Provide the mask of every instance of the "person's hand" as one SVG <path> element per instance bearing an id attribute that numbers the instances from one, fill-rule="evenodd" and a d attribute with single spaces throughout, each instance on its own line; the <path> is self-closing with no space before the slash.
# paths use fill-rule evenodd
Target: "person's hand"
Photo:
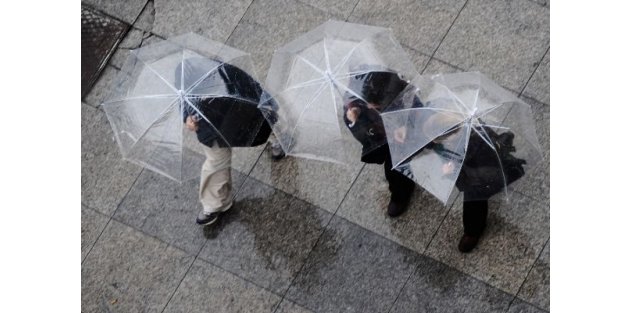
<path id="1" fill-rule="evenodd" d="M 193 116 L 188 116 L 186 119 L 185 125 L 188 130 L 197 132 L 196 131 L 198 130 L 198 126 L 197 121 Z"/>
<path id="2" fill-rule="evenodd" d="M 398 143 L 404 143 L 406 137 L 406 133 L 407 131 L 405 126 L 401 127 L 400 127 L 394 130 L 394 140 Z"/>
<path id="3" fill-rule="evenodd" d="M 360 116 L 361 111 L 359 108 L 355 107 L 354 107 L 347 110 L 346 115 L 347 119 L 352 123 L 355 123 L 358 118 L 359 114 Z"/>
<path id="4" fill-rule="evenodd" d="M 444 175 L 452 174 L 454 172 L 455 168 L 455 166 L 453 162 L 451 161 L 448 162 L 442 165 L 442 171 Z"/>

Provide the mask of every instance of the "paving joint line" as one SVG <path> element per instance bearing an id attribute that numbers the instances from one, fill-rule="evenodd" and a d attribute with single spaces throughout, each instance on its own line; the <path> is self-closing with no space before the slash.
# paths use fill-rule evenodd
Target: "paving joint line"
<path id="1" fill-rule="evenodd" d="M 536 263 L 540 258 L 541 257 L 543 252 L 549 243 L 550 242 L 550 238 L 549 236 L 539 253 L 537 257 L 532 264 L 528 272 L 516 293 L 513 297 L 508 306 L 506 313 L 508 312 L 513 303 L 517 298 L 520 300 L 529 304 L 539 309 L 544 311 L 548 311 L 541 308 L 537 305 L 534 304 L 529 301 L 519 298 L 518 297 L 518 295 L 522 289 L 524 285 L 536 264 Z"/>
<path id="2" fill-rule="evenodd" d="M 283 295 L 281 300 L 278 305 L 273 312 L 276 313 L 280 306 L 280 304 L 285 299 L 288 292 L 293 284 L 304 268 L 314 250 L 326 231 L 327 231 L 330 224 L 336 215 L 337 212 L 345 200 L 350 191 L 358 178 L 365 167 L 365 163 L 363 165 L 344 195 L 344 196 L 338 205 L 337 208 L 330 218 L 310 250 L 299 269 L 296 273 Z"/>
<path id="3" fill-rule="evenodd" d="M 274 292 L 256 284 L 250 281 L 215 264 L 214 263 L 199 257 L 200 253 L 205 247 L 209 240 L 207 237 L 195 255 L 193 260 L 178 284 L 169 298 L 162 311 L 161 312 L 163 313 L 181 285 L 183 281 L 192 267 L 194 263 L 198 258 L 203 261 L 221 269 L 227 272 L 253 284 L 275 294 Z M 239 186 L 238 190 L 234 193 L 233 200 L 239 195 L 242 190 L 244 185 L 246 184 L 248 180 L 250 175 L 254 168 L 258 163 L 268 144 L 267 142 L 265 145 L 265 149 L 263 149 L 254 163 L 245 176 L 243 183 Z"/>
<path id="4" fill-rule="evenodd" d="M 230 33 L 223 42 L 225 45 L 228 42 L 234 33 L 236 29 L 241 23 L 252 5 L 256 0 L 252 0 L 237 23 L 236 23 L 234 27 Z"/>
<path id="5" fill-rule="evenodd" d="M 121 205 L 124 201 L 133 187 L 144 170 L 145 169 L 142 169 L 139 174 L 138 174 L 129 188 L 123 197 L 119 202 L 117 205 L 115 210 L 109 216 L 109 218 L 107 222 L 103 228 L 94 242 L 91 246 L 89 250 L 86 254 L 84 259 L 82 260 L 81 265 L 82 266 L 87 259 L 93 249 L 96 245 L 100 239 L 102 235 L 107 228 L 114 216 L 116 212 Z"/>
<path id="6" fill-rule="evenodd" d="M 522 96 L 530 81 L 533 77 L 538 69 L 542 63 L 545 57 L 546 57 L 550 50 L 550 46 L 548 46 L 548 47 L 540 60 L 537 64 L 535 69 L 534 69 L 518 95 L 518 97 Z"/>
<path id="7" fill-rule="evenodd" d="M 420 265 L 421 264 L 417 264 L 414 269 L 407 278 L 398 293 L 392 304 L 387 312 L 388 313 L 392 312 L 391 311 L 394 307 L 399 298 L 407 284 L 410 279 L 417 271 Z"/>
<path id="8" fill-rule="evenodd" d="M 458 12 L 456 16 L 444 35 L 437 46 L 433 52 L 431 56 L 432 59 L 449 33 L 453 26 L 455 24 L 461 13 L 464 9 L 469 1 L 470 0 L 466 0 L 466 1 L 462 6 Z M 422 72 L 424 72 L 428 66 L 428 62 L 423 69 Z"/>

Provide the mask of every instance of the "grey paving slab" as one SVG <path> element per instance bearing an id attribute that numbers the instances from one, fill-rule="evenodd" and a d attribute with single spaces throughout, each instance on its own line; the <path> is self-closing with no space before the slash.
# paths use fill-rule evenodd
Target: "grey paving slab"
<path id="1" fill-rule="evenodd" d="M 302 270 L 290 288 L 285 298 L 316 312 L 386 312 L 391 306 L 405 282 L 414 270 L 419 256 L 411 251 L 338 217 L 334 217 L 326 231 L 314 249 Z"/>
<path id="2" fill-rule="evenodd" d="M 360 0 L 299 0 L 300 2 L 308 4 L 313 6 L 323 11 L 330 12 L 337 15 L 347 18 L 351 13 L 354 8 L 359 1 Z"/>
<path id="3" fill-rule="evenodd" d="M 313 204 L 330 212 L 334 213 L 354 180 L 358 175 L 363 164 L 359 160 L 354 164 L 347 166 L 295 157 L 286 157 L 277 162 L 268 157 L 269 152 L 265 151 L 252 171 L 251 176 L 265 183 Z"/>
<path id="4" fill-rule="evenodd" d="M 387 181 L 384 176 L 384 169 L 382 165 L 366 164 L 350 191 L 338 210 L 337 215 L 343 217 L 348 220 L 417 252 L 422 254 L 448 211 L 447 207 L 429 194 L 423 191 L 421 187 L 417 187 L 414 193 L 408 209 L 404 214 L 396 218 L 392 218 L 387 215 L 386 210 L 390 197 Z"/>
<path id="5" fill-rule="evenodd" d="M 549 106 L 526 98 L 521 98 L 527 103 L 531 105 L 536 131 L 542 151 L 543 159 L 537 164 L 531 166 L 526 169 L 526 175 L 509 186 L 510 190 L 515 190 L 549 205 L 550 201 L 550 110 Z"/>
<path id="6" fill-rule="evenodd" d="M 141 30 L 135 28 L 131 28 L 122 41 L 119 45 L 109 62 L 109 65 L 117 68 L 118 69 L 122 68 L 123 65 L 129 55 L 129 52 L 133 49 L 139 48 L 143 40 L 149 34 Z"/>
<path id="7" fill-rule="evenodd" d="M 244 148 L 232 148 L 232 168 L 236 169 L 242 173 L 247 174 L 252 170 L 258 160 L 259 157 L 266 157 L 266 155 L 261 156 L 267 144 L 265 144 L 254 147 Z"/>
<path id="8" fill-rule="evenodd" d="M 262 183 L 250 177 L 239 194 L 232 210 L 222 218 L 218 224 L 208 228 L 206 235 L 209 239 L 201 252 L 199 257 L 279 294 L 283 294 L 289 286 L 292 280 L 302 266 L 308 254 L 323 231 L 325 226 L 331 218 L 331 214 L 308 203 Z"/>
<path id="9" fill-rule="evenodd" d="M 83 261 L 90 249 L 94 244 L 110 218 L 102 214 L 83 205 L 81 207 L 81 260 Z"/>
<path id="10" fill-rule="evenodd" d="M 428 64 L 422 75 L 430 75 L 442 73 L 442 74 L 446 74 L 462 72 L 462 70 L 447 63 L 441 61 L 434 58 L 432 58 L 428 63 Z M 421 68 L 420 67 L 419 71 L 423 69 Z"/>
<path id="11" fill-rule="evenodd" d="M 133 22 L 140 13 L 145 4 L 146 4 L 147 0 L 130 0 L 126 1 L 112 0 L 82 0 L 81 2 L 89 5 L 108 14 L 118 18 L 128 23 L 128 24 L 132 24 Z"/>
<path id="12" fill-rule="evenodd" d="M 533 98 L 537 100 L 546 104 L 550 104 L 550 52 L 548 51 L 544 58 L 525 88 L 523 94 L 528 97 Z"/>
<path id="13" fill-rule="evenodd" d="M 219 1 L 205 0 L 191 0 L 187 1 L 167 0 L 154 0 L 154 9 L 155 13 L 153 25 L 151 31 L 166 38 L 190 32 L 194 32 L 215 41 L 224 42 L 236 26 L 252 1 L 252 0 Z"/>
<path id="14" fill-rule="evenodd" d="M 141 233 L 129 227 L 112 220 L 82 265 L 81 274 L 81 312 L 161 312 L 165 306 L 169 297 L 173 293 L 194 259 L 182 251 Z"/>
<path id="15" fill-rule="evenodd" d="M 528 0 L 507 1 L 499 0 L 470 0 L 465 7 L 435 54 L 436 57 L 458 67 L 471 71 L 479 71 L 484 73 L 501 85 L 513 90 L 521 90 L 543 56 L 549 44 L 549 10 Z"/>
<path id="16" fill-rule="evenodd" d="M 314 313 L 313 311 L 309 310 L 298 305 L 286 299 L 284 299 L 275 312 L 276 313 Z"/>
<path id="17" fill-rule="evenodd" d="M 203 228 L 196 224 L 195 220 L 202 207 L 198 200 L 199 180 L 193 179 L 180 184 L 160 175 L 147 170 L 142 173 L 117 211 L 113 218 L 134 227 L 165 242 L 173 245 L 193 255 L 197 254 L 205 241 Z M 233 187 L 236 191 L 244 180 L 245 176 L 238 172 L 233 170 Z"/>
<path id="18" fill-rule="evenodd" d="M 81 202 L 86 205 L 106 215 L 110 216 L 133 184 L 142 169 L 128 162 L 123 161 L 116 144 L 111 129 L 104 113 L 83 103 L 81 107 Z"/>
<path id="19" fill-rule="evenodd" d="M 539 307 L 544 309 L 549 310 L 550 306 L 550 246 L 548 242 L 540 256 L 534 264 L 517 296 L 522 299 Z"/>
<path id="20" fill-rule="evenodd" d="M 361 0 L 348 20 L 351 22 L 392 28 L 395 36 L 400 42 L 426 54 L 432 55 L 463 5 L 466 0 L 422 0 L 418 1 L 398 0 L 391 1 L 371 0 Z"/>
<path id="21" fill-rule="evenodd" d="M 428 56 L 424 54 L 413 49 L 403 45 L 403 49 L 406 51 L 409 56 L 410 59 L 414 64 L 417 72 L 420 73 L 425 66 L 430 60 L 430 56 Z"/>
<path id="22" fill-rule="evenodd" d="M 118 75 L 119 70 L 114 67 L 107 65 L 96 82 L 90 91 L 85 97 L 84 102 L 94 107 L 99 107 L 110 95 L 117 73 Z"/>
<path id="23" fill-rule="evenodd" d="M 153 30 L 153 26 L 155 21 L 155 11 L 154 0 L 149 0 L 144 8 L 133 25 L 136 28 L 150 32 Z"/>
<path id="24" fill-rule="evenodd" d="M 321 10 L 309 5 L 293 0 L 282 0 L 278 1 L 264 0 L 254 1 L 226 44 L 251 53 L 260 79 L 264 81 L 274 51 L 306 32 L 332 18 L 343 19 L 339 15 Z"/>
<path id="25" fill-rule="evenodd" d="M 511 305 L 507 313 L 544 313 L 549 312 L 536 307 L 528 303 L 518 299 L 515 299 L 515 300 Z"/>
<path id="26" fill-rule="evenodd" d="M 214 312 L 219 313 L 226 312 L 272 312 L 276 304 L 280 302 L 281 297 L 201 260 L 197 259 L 194 263 L 164 311 L 169 313 L 182 312 Z"/>
<path id="27" fill-rule="evenodd" d="M 508 294 L 429 258 L 422 257 L 415 272 L 408 281 L 390 312 L 445 312 L 471 312 L 487 313 L 492 312 L 501 313 L 506 311 L 513 297 Z"/>
<path id="28" fill-rule="evenodd" d="M 487 222 L 487 227 L 478 245 L 471 253 L 463 254 L 457 250 L 458 241 L 463 234 L 462 211 L 462 199 L 458 198 L 428 248 L 426 254 L 465 273 L 484 281 L 493 286 L 515 295 L 526 277 L 529 270 L 534 263 L 549 236 L 549 206 L 524 195 L 513 193 L 509 204 L 491 201 Z"/>

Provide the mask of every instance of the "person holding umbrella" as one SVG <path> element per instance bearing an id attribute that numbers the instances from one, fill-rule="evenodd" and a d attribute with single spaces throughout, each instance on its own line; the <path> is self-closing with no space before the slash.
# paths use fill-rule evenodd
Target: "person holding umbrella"
<path id="1" fill-rule="evenodd" d="M 350 88 L 353 92 L 345 92 L 344 119 L 346 125 L 356 139 L 361 143 L 363 148 L 361 162 L 376 164 L 383 164 L 385 176 L 388 182 L 391 195 L 387 210 L 387 214 L 391 217 L 396 217 L 404 213 L 408 205 L 415 187 L 414 181 L 398 171 L 392 169 L 392 163 L 384 127 L 380 114 L 409 83 L 401 79 L 399 75 L 391 71 L 381 70 L 377 70 L 354 76 L 350 84 Z M 360 72 L 365 72 L 369 67 L 364 65 L 353 71 Z M 422 106 L 418 99 L 417 106 Z"/>
<path id="2" fill-rule="evenodd" d="M 441 155 L 444 161 L 441 167 L 442 174 L 456 180 L 456 188 L 463 193 L 463 219 L 464 233 L 459 242 L 458 249 L 464 253 L 472 251 L 477 245 L 482 234 L 485 229 L 488 211 L 488 199 L 502 190 L 505 184 L 509 184 L 521 177 L 525 174 L 523 166 L 527 162 L 512 155 L 516 150 L 513 144 L 514 134 L 508 131 L 499 135 L 490 127 L 481 124 L 477 131 L 472 131 L 469 137 L 468 149 L 462 162 L 461 155 L 448 149 L 449 146 L 453 146 L 453 141 L 458 140 L 457 136 L 453 136 L 455 129 L 451 129 L 441 136 L 433 140 L 425 149 L 430 149 Z M 435 124 L 452 125 L 457 121 L 448 115 L 433 114 L 427 120 L 424 126 L 426 134 L 439 127 Z M 458 176 L 455 170 L 457 163 L 463 163 Z M 489 139 L 492 146 L 488 144 Z"/>
<path id="3" fill-rule="evenodd" d="M 195 132 L 206 158 L 201 169 L 199 191 L 199 200 L 203 207 L 196 220 L 199 225 L 208 225 L 214 223 L 220 215 L 230 209 L 233 204 L 231 169 L 232 146 L 244 146 L 261 144 L 270 133 L 270 126 L 262 119 L 262 115 L 254 110 L 246 110 L 238 105 L 239 99 L 226 97 L 200 97 L 187 99 L 190 104 L 183 106 L 182 111 L 184 123 L 188 130 Z M 206 84 L 214 89 L 218 88 L 223 90 L 226 94 L 236 95 L 240 99 L 252 99 L 253 102 L 258 103 L 263 90 L 259 83 L 247 73 L 236 66 L 216 61 L 216 68 L 208 72 L 208 60 L 191 58 L 182 62 L 186 75 L 181 75 L 198 81 L 185 82 L 184 85 L 197 84 Z M 248 123 L 259 120 L 266 126 L 253 139 L 250 132 L 245 131 L 254 126 Z M 176 86 L 181 83 L 176 74 Z M 182 69 L 178 66 L 176 73 L 181 73 Z M 256 120 L 256 114 L 261 116 Z M 224 136 L 229 136 L 229 142 Z"/>
<path id="4" fill-rule="evenodd" d="M 416 76 L 411 84 L 415 88 L 407 88 L 381 116 L 387 135 L 392 161 L 396 169 L 409 177 L 446 205 L 461 192 L 463 197 L 463 215 L 464 233 L 458 244 L 458 250 L 465 253 L 472 251 L 476 247 L 485 228 L 488 211 L 488 200 L 493 196 L 509 198 L 508 185 L 523 177 L 527 168 L 535 166 L 542 158 L 530 106 L 479 72 Z M 420 107 L 415 105 L 417 96 L 424 105 Z"/>

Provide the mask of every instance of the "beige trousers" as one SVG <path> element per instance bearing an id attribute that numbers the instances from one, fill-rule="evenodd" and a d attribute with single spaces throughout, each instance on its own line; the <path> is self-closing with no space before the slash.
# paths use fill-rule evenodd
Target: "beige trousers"
<path id="1" fill-rule="evenodd" d="M 199 198 L 202 205 L 204 213 L 222 212 L 228 210 L 232 204 L 231 160 L 231 148 L 220 148 L 215 141 L 212 148 L 202 144 L 206 158 L 201 171 L 199 194 Z"/>

